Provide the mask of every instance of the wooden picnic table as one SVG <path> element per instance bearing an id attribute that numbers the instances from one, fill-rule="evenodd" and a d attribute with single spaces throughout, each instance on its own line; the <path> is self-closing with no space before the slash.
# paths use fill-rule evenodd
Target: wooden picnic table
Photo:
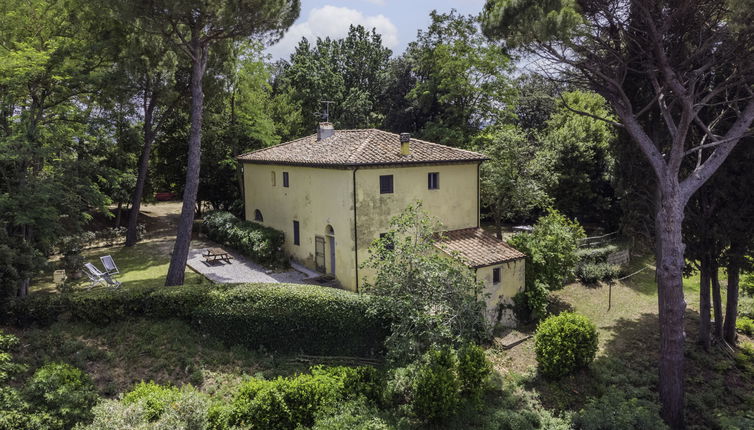
<path id="1" fill-rule="evenodd" d="M 230 263 L 230 260 L 234 258 L 226 251 L 220 248 L 208 248 L 203 256 L 206 262 L 213 262 L 218 260 L 222 260 Z"/>

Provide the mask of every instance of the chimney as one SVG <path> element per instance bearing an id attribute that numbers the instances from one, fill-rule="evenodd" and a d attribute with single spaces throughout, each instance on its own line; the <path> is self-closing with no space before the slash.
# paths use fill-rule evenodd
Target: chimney
<path id="1" fill-rule="evenodd" d="M 332 123 L 326 122 L 322 122 L 318 124 L 317 135 L 317 141 L 325 139 L 333 135 L 335 131 Z"/>
<path id="2" fill-rule="evenodd" d="M 410 139 L 411 141 L 410 133 L 401 133 L 400 135 L 401 149 L 401 155 L 406 156 L 410 154 Z"/>

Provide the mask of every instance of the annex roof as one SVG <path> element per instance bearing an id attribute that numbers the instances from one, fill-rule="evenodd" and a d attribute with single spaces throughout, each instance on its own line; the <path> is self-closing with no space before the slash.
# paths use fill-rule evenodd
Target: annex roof
<path id="1" fill-rule="evenodd" d="M 378 165 L 409 164 L 479 162 L 487 159 L 483 154 L 411 138 L 410 143 L 410 154 L 401 156 L 400 135 L 376 129 L 357 129 L 355 130 L 335 130 L 333 135 L 318 141 L 316 134 L 241 155 L 237 159 L 243 162 L 266 164 L 284 164 L 329 167 L 327 166 L 341 167 Z"/>
<path id="2" fill-rule="evenodd" d="M 520 259 L 525 257 L 525 255 L 496 237 L 482 229 L 474 227 L 443 232 L 441 238 L 435 245 L 450 255 L 457 252 L 462 259 L 472 268 L 477 268 L 497 264 L 508 261 Z"/>

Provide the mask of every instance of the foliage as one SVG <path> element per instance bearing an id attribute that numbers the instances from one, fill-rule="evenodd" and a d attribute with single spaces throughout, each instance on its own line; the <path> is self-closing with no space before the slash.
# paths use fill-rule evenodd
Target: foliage
<path id="1" fill-rule="evenodd" d="M 262 264 L 281 267 L 286 265 L 286 257 L 281 248 L 284 242 L 284 234 L 279 231 L 252 221 L 242 221 L 229 212 L 214 211 L 205 215 L 203 223 L 209 238 L 217 242 L 233 247 L 254 260 Z"/>
<path id="2" fill-rule="evenodd" d="M 159 419 L 171 404 L 180 400 L 181 396 L 181 392 L 177 388 L 159 385 L 152 382 L 146 383 L 142 381 L 134 389 L 123 396 L 122 403 L 128 405 L 139 403 L 143 411 L 142 415 L 146 420 L 151 422 Z"/>
<path id="3" fill-rule="evenodd" d="M 0 389 L 0 430 L 16 430 L 20 429 L 29 430 L 49 430 L 62 428 L 63 424 L 59 419 L 42 412 L 36 411 L 23 397 L 16 389 L 10 387 L 2 386 Z"/>
<path id="4" fill-rule="evenodd" d="M 575 221 L 571 221 L 554 209 L 550 209 L 547 214 L 539 219 L 531 233 L 520 233 L 511 238 L 509 243 L 527 256 L 526 261 L 526 274 L 524 295 L 529 313 L 535 316 L 543 316 L 545 312 L 546 300 L 545 290 L 556 290 L 562 288 L 567 280 L 572 274 L 578 258 L 576 253 L 580 239 L 586 237 L 583 228 Z"/>
<path id="5" fill-rule="evenodd" d="M 601 263 L 606 262 L 609 255 L 619 250 L 618 246 L 610 244 L 602 247 L 587 247 L 581 248 L 576 251 L 576 256 L 579 262 L 588 262 Z"/>
<path id="6" fill-rule="evenodd" d="M 549 154 L 553 161 L 552 174 L 557 175 L 558 179 L 551 191 L 554 201 L 553 206 L 563 213 L 570 217 L 592 222 L 603 222 L 612 226 L 611 220 L 619 217 L 614 209 L 615 199 L 612 183 L 614 163 L 611 147 L 615 139 L 615 129 L 606 122 L 574 111 L 585 112 L 600 118 L 613 119 L 606 101 L 596 93 L 580 91 L 572 91 L 561 94 L 556 110 L 548 120 L 541 136 L 542 151 Z"/>
<path id="7" fill-rule="evenodd" d="M 122 400 L 103 400 L 93 408 L 93 420 L 91 424 L 77 426 L 76 430 L 167 430 L 171 429 L 194 430 L 204 430 L 208 428 L 208 418 L 209 400 L 206 395 L 189 386 L 185 386 L 180 389 L 166 389 L 161 393 L 157 386 L 145 390 L 145 385 L 139 385 L 140 394 L 127 393 Z M 154 415 L 157 401 L 162 401 L 159 415 Z M 170 401 L 164 396 L 169 393 Z"/>
<path id="8" fill-rule="evenodd" d="M 410 104 L 416 130 L 421 137 L 428 140 L 457 147 L 467 147 L 473 137 L 485 126 L 506 117 L 507 113 L 503 108 L 511 98 L 513 92 L 508 77 L 511 67 L 510 59 L 500 47 L 490 44 L 481 32 L 478 17 L 464 16 L 453 10 L 449 13 L 430 12 L 431 23 L 427 29 L 419 31 L 416 41 L 409 44 L 405 56 L 411 67 L 414 78 L 413 86 L 405 97 Z"/>
<path id="9" fill-rule="evenodd" d="M 5 384 L 17 374 L 25 370 L 26 366 L 14 362 L 10 353 L 19 346 L 19 341 L 17 337 L 10 334 L 6 334 L 0 329 L 0 383 Z"/>
<path id="10" fill-rule="evenodd" d="M 385 420 L 380 417 L 380 412 L 376 407 L 369 403 L 362 400 L 355 400 L 338 405 L 334 412 L 323 414 L 317 417 L 311 430 L 390 430 L 394 428 Z"/>
<path id="11" fill-rule="evenodd" d="M 736 330 L 749 336 L 754 335 L 754 319 L 746 317 L 739 317 L 736 322 Z"/>
<path id="12" fill-rule="evenodd" d="M 364 291 L 384 299 L 372 302 L 375 306 L 371 311 L 376 314 L 388 316 L 392 323 L 386 345 L 390 359 L 397 363 L 407 363 L 420 356 L 433 345 L 459 345 L 468 341 L 477 341 L 488 336 L 488 329 L 482 313 L 484 306 L 481 294 L 481 287 L 474 275 L 459 259 L 442 255 L 435 247 L 439 223 L 427 215 L 419 202 L 405 209 L 402 214 L 391 219 L 389 233 L 372 243 L 369 257 L 363 267 L 376 271 L 373 283 L 365 283 Z"/>
<path id="13" fill-rule="evenodd" d="M 576 277 L 586 284 L 594 284 L 600 281 L 610 281 L 618 278 L 621 272 L 620 266 L 607 263 L 584 262 L 578 264 L 575 271 Z"/>
<path id="14" fill-rule="evenodd" d="M 79 369 L 64 363 L 50 363 L 38 369 L 28 381 L 24 391 L 30 402 L 38 408 L 52 416 L 61 419 L 62 428 L 68 429 L 78 422 L 86 422 L 92 418 L 91 410 L 97 401 L 98 397 L 91 380 L 88 375 Z"/>
<path id="15" fill-rule="evenodd" d="M 457 354 L 458 358 L 458 373 L 461 386 L 461 393 L 475 402 L 481 402 L 481 397 L 485 390 L 487 379 L 492 375 L 492 367 L 490 363 L 487 359 L 483 349 L 475 344 L 469 343 L 458 350 Z"/>
<path id="16" fill-rule="evenodd" d="M 664 429 L 668 428 L 659 415 L 659 408 L 657 403 L 629 396 L 624 392 L 614 389 L 609 389 L 607 393 L 596 399 L 591 399 L 587 404 L 576 416 L 574 420 L 575 428 L 583 430 L 643 430 Z"/>
<path id="17" fill-rule="evenodd" d="M 587 317 L 575 313 L 566 312 L 547 318 L 538 325 L 535 337 L 535 351 L 539 370 L 543 375 L 553 378 L 558 378 L 588 366 L 594 360 L 598 345 L 598 337 L 595 325 Z"/>
<path id="18" fill-rule="evenodd" d="M 486 382 L 491 373 L 491 365 L 479 346 L 468 344 L 457 350 L 446 347 L 436 347 L 430 350 L 419 359 L 407 366 L 390 370 L 384 391 L 384 402 L 397 408 L 402 413 L 416 418 L 423 422 L 436 423 L 454 416 L 466 403 L 478 409 L 481 405 L 481 396 L 487 389 Z"/>
<path id="19" fill-rule="evenodd" d="M 453 351 L 447 348 L 430 350 L 425 358 L 425 362 L 418 368 L 413 384 L 413 398 L 411 404 L 411 408 L 414 414 L 423 420 L 430 422 L 437 422 L 455 414 L 461 402 L 460 390 L 461 386 L 457 372 L 458 361 Z"/>
<path id="20" fill-rule="evenodd" d="M 283 351 L 301 351 L 317 354 L 357 354 L 372 355 L 380 352 L 389 327 L 390 315 L 373 312 L 377 298 L 319 286 L 254 284 L 233 286 L 184 286 L 180 288 L 136 288 L 79 292 L 63 295 L 34 295 L 27 298 L 16 298 L 9 301 L 0 316 L 8 323 L 25 325 L 33 323 L 50 324 L 63 314 L 69 314 L 74 319 L 101 325 L 109 322 L 144 316 L 157 319 L 178 318 L 189 321 L 208 333 L 231 344 L 242 344 L 254 348 L 263 347 Z"/>
<path id="21" fill-rule="evenodd" d="M 552 200 L 548 190 L 555 184 L 556 177 L 553 173 L 553 160 L 550 154 L 540 150 L 537 145 L 528 138 L 522 129 L 513 127 L 488 130 L 478 138 L 481 150 L 491 159 L 481 165 L 481 203 L 490 210 L 494 223 L 499 229 L 502 222 L 508 222 L 530 218 L 536 211 L 548 207 Z"/>
<path id="22" fill-rule="evenodd" d="M 337 128 L 363 128 L 374 127 L 380 124 L 382 119 L 379 114 L 382 92 L 386 82 L 388 62 L 392 52 L 382 44 L 382 37 L 375 30 L 351 25 L 346 38 L 333 40 L 328 37 L 311 42 L 305 38 L 300 41 L 289 61 L 284 63 L 281 73 L 276 80 L 277 92 L 299 102 L 303 113 L 298 127 L 303 133 L 312 130 L 316 120 L 310 115 L 325 111 L 321 99 L 335 102 L 329 108 L 329 121 L 333 122 Z"/>

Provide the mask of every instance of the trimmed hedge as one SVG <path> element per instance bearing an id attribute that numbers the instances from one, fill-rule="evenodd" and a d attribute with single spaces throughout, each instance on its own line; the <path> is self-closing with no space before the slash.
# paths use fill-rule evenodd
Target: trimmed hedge
<path id="1" fill-rule="evenodd" d="M 619 246 L 613 245 L 609 245 L 599 248 L 581 248 L 576 253 L 579 262 L 577 264 L 574 272 L 577 278 L 586 284 L 595 284 L 599 281 L 610 281 L 618 278 L 622 271 L 620 266 L 608 263 L 607 259 L 609 255 L 620 250 Z"/>
<path id="2" fill-rule="evenodd" d="M 0 310 L 0 319 L 6 324 L 25 326 L 32 324 L 49 325 L 64 315 L 72 319 L 100 325 L 136 317 L 144 317 L 160 319 L 177 318 L 189 321 L 200 329 L 229 343 L 286 352 L 303 352 L 313 354 L 360 355 L 375 355 L 381 352 L 390 324 L 386 318 L 367 311 L 378 298 L 320 286 L 285 284 L 246 284 L 232 285 L 131 288 L 120 290 L 102 290 L 56 295 L 36 295 L 8 300 Z"/>
<path id="3" fill-rule="evenodd" d="M 287 259 L 282 249 L 284 242 L 284 233 L 275 229 L 254 222 L 241 220 L 229 212 L 219 211 L 211 211 L 204 216 L 203 223 L 206 233 L 211 240 L 232 247 L 259 263 L 268 266 L 283 267 L 287 266 Z"/>

